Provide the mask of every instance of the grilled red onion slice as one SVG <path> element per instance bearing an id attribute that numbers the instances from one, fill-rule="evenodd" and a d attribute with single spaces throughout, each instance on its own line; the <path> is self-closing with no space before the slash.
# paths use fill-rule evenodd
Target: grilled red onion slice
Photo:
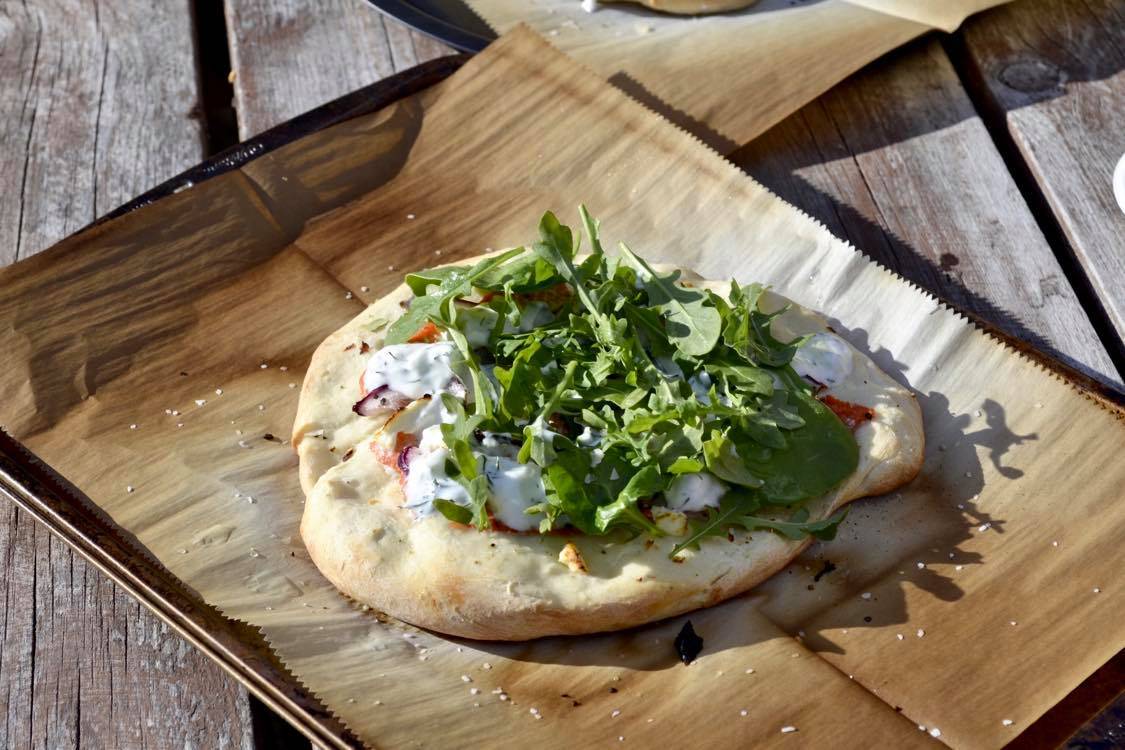
<path id="1" fill-rule="evenodd" d="M 397 466 L 404 477 L 408 475 L 410 464 L 419 448 L 415 445 L 408 445 L 402 449 L 397 458 Z"/>
<path id="2" fill-rule="evenodd" d="M 397 411 L 409 405 L 413 400 L 402 394 L 392 390 L 386 385 L 382 385 L 372 390 L 352 406 L 353 411 L 360 416 L 373 416 L 382 411 Z"/>

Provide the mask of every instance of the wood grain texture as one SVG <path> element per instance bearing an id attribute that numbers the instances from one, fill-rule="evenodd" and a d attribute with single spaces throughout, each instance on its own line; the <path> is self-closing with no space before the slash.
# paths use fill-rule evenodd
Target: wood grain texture
<path id="1" fill-rule="evenodd" d="M 226 6 L 240 138 L 244 139 L 348 92 L 425 61 L 455 52 L 447 47 L 382 16 L 365 0 L 228 0 Z"/>
<path id="2" fill-rule="evenodd" d="M 965 45 L 983 96 L 999 111 L 1020 154 L 1025 160 L 1118 333 L 1125 338 L 1125 216 L 1115 202 L 1111 185 L 1114 166 L 1125 153 L 1125 5 L 1118 0 L 1024 0 L 971 20 L 964 30 Z"/>
<path id="3" fill-rule="evenodd" d="M 189 3 L 160 1 L 99 3 L 76 0 L 42 0 L 34 3 L 0 2 L 0 196 L 0 265 L 34 254 L 135 195 L 199 160 L 203 154 L 200 126 L 193 114 L 197 96 Z M 68 748 L 73 747 L 252 747 L 250 704 L 244 690 L 66 546 L 8 502 L 0 503 L 0 551 L 4 598 L 0 636 L 0 747 Z"/>
<path id="4" fill-rule="evenodd" d="M 782 122 L 734 156 L 738 163 L 776 192 L 821 220 L 834 232 L 903 276 L 1106 381 L 1121 382 L 1117 373 L 938 42 L 923 40 L 866 69 Z"/>

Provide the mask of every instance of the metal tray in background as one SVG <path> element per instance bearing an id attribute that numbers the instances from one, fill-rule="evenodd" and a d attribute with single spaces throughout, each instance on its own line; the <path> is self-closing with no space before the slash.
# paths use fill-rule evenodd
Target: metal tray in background
<path id="1" fill-rule="evenodd" d="M 473 53 L 479 52 L 497 37 L 495 32 L 461 0 L 368 0 L 381 12 L 424 34 L 464 52 Z"/>

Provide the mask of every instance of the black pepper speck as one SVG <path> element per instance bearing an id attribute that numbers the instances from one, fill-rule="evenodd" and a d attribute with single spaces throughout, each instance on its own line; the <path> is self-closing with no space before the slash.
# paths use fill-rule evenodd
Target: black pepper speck
<path id="1" fill-rule="evenodd" d="M 690 620 L 687 620 L 684 624 L 680 631 L 674 640 L 674 646 L 677 654 L 682 662 L 686 665 L 694 661 L 701 651 L 703 646 L 703 639 L 696 633 Z"/>

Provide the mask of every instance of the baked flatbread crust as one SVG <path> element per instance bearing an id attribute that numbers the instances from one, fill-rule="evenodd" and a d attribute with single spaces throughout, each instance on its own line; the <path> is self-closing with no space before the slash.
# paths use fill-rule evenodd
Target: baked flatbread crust
<path id="1" fill-rule="evenodd" d="M 707 538 L 698 551 L 683 551 L 683 563 L 668 559 L 677 537 L 620 541 L 594 537 L 483 532 L 452 524 L 438 513 L 417 521 L 406 508 L 398 474 L 379 461 L 369 444 L 382 425 L 380 419 L 359 417 L 350 409 L 357 399 L 359 378 L 372 351 L 382 346 L 386 322 L 401 316 L 401 302 L 413 296 L 404 284 L 327 338 L 315 352 L 304 382 L 292 439 L 299 457 L 300 480 L 307 497 L 300 532 L 314 563 L 337 588 L 354 599 L 414 625 L 462 637 L 489 640 L 523 640 L 550 635 L 591 633 L 630 627 L 711 605 L 750 589 L 787 565 L 811 542 L 789 540 L 769 531 L 734 531 L 734 540 Z M 915 397 L 856 350 L 848 379 L 828 389 L 830 396 L 873 408 L 876 417 L 855 430 L 860 456 L 857 471 L 832 492 L 807 503 L 811 520 L 820 520 L 854 499 L 891 490 L 911 480 L 922 466 L 924 443 L 921 413 Z M 795 305 L 772 323 L 777 339 L 829 330 L 823 316 Z M 589 569 L 576 573 L 557 559 L 565 543 L 575 542 Z M 687 272 L 681 279 L 726 295 L 729 283 L 699 281 Z M 779 309 L 789 301 L 769 291 L 762 298 L 763 310 Z"/>

